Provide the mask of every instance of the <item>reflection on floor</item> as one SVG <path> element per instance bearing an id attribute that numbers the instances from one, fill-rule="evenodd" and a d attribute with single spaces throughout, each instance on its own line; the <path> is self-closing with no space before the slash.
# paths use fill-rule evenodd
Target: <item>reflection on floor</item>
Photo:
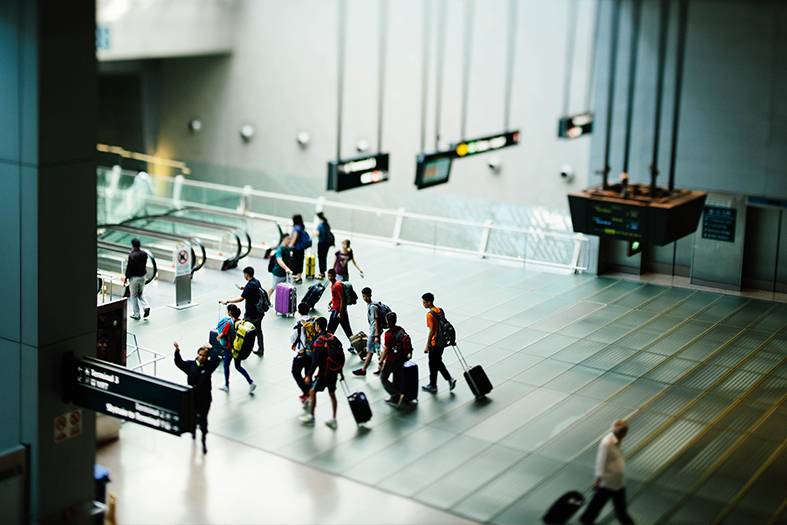
<path id="1" fill-rule="evenodd" d="M 441 378 L 437 395 L 421 393 L 417 405 L 398 410 L 385 406 L 379 378 L 351 376 L 359 358 L 350 355 L 346 371 L 351 389 L 365 391 L 375 413 L 367 431 L 357 429 L 346 403 L 340 403 L 337 431 L 322 425 L 330 410 L 326 394 L 320 395 L 315 428 L 302 426 L 297 388 L 290 374 L 292 354 L 287 341 L 294 320 L 270 315 L 265 320 L 266 356 L 245 361 L 259 387 L 252 398 L 241 376 L 233 371 L 230 393 L 213 391 L 211 452 L 205 463 L 224 484 L 242 483 L 248 512 L 258 508 L 252 498 L 272 484 L 291 487 L 306 465 L 319 469 L 329 485 L 360 481 L 385 499 L 404 495 L 404 512 L 388 519 L 376 513 L 377 506 L 359 497 L 321 519 L 316 488 L 286 490 L 271 512 L 280 521 L 308 523 L 325 521 L 446 522 L 457 517 L 425 517 L 437 508 L 474 520 L 499 524 L 536 523 L 554 499 L 571 488 L 590 493 L 596 445 L 616 418 L 629 419 L 631 431 L 625 441 L 630 515 L 639 523 L 761 523 L 787 520 L 787 493 L 782 474 L 787 466 L 787 408 L 783 406 L 787 389 L 787 304 L 587 275 L 558 275 L 359 242 L 355 252 L 367 278 L 353 277 L 355 287 L 371 286 L 374 298 L 390 305 L 413 338 L 422 385 L 428 380 L 425 315 L 419 295 L 430 290 L 456 327 L 461 348 L 470 363 L 483 365 L 496 388 L 487 399 L 475 401 L 463 379 L 453 394 Z M 98 461 L 111 463 L 124 522 L 253 522 L 267 519 L 267 503 L 263 514 L 244 514 L 229 497 L 214 496 L 214 482 L 206 486 L 200 460 L 191 460 L 190 441 L 125 427 L 120 442 L 100 452 Z M 206 338 L 219 313 L 215 301 L 238 296 L 231 284 L 242 281 L 238 269 L 228 273 L 208 272 L 195 277 L 195 298 L 202 305 L 179 312 L 163 307 L 174 291 L 162 282 L 149 290 L 155 308 L 149 320 L 130 325 L 142 345 L 171 355 L 171 341 L 178 338 L 188 357 Z M 151 487 L 170 494 L 171 503 L 154 518 L 146 503 Z M 350 307 L 353 330 L 367 330 L 364 305 Z M 178 381 L 184 380 L 168 359 L 158 367 L 158 376 Z M 446 349 L 445 360 L 452 375 L 462 378 L 456 357 Z M 318 313 L 325 314 L 327 294 L 318 306 Z M 609 505 L 599 522 L 611 519 Z M 258 269 L 265 269 L 265 261 L 253 261 Z M 200 502 L 209 494 L 210 506 Z"/>

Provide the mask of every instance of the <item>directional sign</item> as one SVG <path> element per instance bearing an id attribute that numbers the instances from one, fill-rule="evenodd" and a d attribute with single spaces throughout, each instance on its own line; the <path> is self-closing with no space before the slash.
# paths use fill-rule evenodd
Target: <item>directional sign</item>
<path id="1" fill-rule="evenodd" d="M 594 116 L 593 113 L 584 113 L 576 115 L 563 117 L 559 120 L 558 138 L 562 138 L 573 139 L 592 132 Z"/>
<path id="2" fill-rule="evenodd" d="M 116 365 L 91 358 L 77 358 L 68 355 L 64 364 L 64 398 L 76 405 L 177 435 L 194 431 L 194 420 L 193 392 L 191 388 L 132 371 Z"/>
<path id="3" fill-rule="evenodd" d="M 370 155 L 337 161 L 328 162 L 328 180 L 327 189 L 337 191 L 337 192 L 387 181 L 389 177 L 389 153 Z"/>
<path id="4" fill-rule="evenodd" d="M 447 183 L 449 178 L 454 151 L 449 151 L 437 152 L 428 154 L 422 153 L 418 155 L 417 161 L 415 185 L 420 189 L 429 187 L 440 184 Z"/>
<path id="5" fill-rule="evenodd" d="M 454 151 L 457 158 L 461 158 L 499 149 L 518 144 L 520 137 L 519 131 L 513 131 L 491 136 L 461 142 L 453 146 Z"/>

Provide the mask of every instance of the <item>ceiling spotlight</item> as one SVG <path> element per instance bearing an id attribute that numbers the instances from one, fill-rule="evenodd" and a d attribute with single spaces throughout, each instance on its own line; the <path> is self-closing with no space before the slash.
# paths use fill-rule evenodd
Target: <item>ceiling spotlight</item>
<path id="1" fill-rule="evenodd" d="M 303 148 L 307 147 L 310 142 L 311 138 L 310 134 L 305 131 L 303 131 L 297 134 L 297 141 L 299 145 Z"/>
<path id="2" fill-rule="evenodd" d="M 362 153 L 368 151 L 369 147 L 370 146 L 368 141 L 366 140 L 363 139 L 359 140 L 356 146 L 357 151 Z"/>
<path id="3" fill-rule="evenodd" d="M 241 137 L 245 142 L 249 142 L 255 134 L 255 130 L 254 126 L 250 124 L 246 124 L 241 127 L 240 132 Z"/>
<path id="4" fill-rule="evenodd" d="M 193 119 L 188 123 L 188 127 L 191 132 L 193 133 L 197 133 L 201 130 L 202 126 L 202 122 L 201 121 L 197 119 Z"/>

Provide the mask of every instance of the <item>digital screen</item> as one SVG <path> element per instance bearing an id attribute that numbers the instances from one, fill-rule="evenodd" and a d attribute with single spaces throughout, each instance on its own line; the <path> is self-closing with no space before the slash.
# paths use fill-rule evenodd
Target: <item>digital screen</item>
<path id="1" fill-rule="evenodd" d="M 329 161 L 328 166 L 328 190 L 343 191 L 373 184 L 389 180 L 389 154 L 383 154 L 371 155 L 338 161 Z"/>
<path id="2" fill-rule="evenodd" d="M 496 135 L 460 142 L 453 147 L 456 157 L 460 158 L 486 152 L 491 151 L 518 144 L 520 137 L 519 131 L 512 131 Z"/>
<path id="3" fill-rule="evenodd" d="M 702 238 L 727 242 L 735 242 L 736 215 L 737 210 L 732 208 L 723 208 L 706 206 L 704 210 L 702 230 Z"/>
<path id="4" fill-rule="evenodd" d="M 419 154 L 417 161 L 416 177 L 415 184 L 420 189 L 448 182 L 454 153 L 453 151 L 440 152 L 429 154 Z"/>
<path id="5" fill-rule="evenodd" d="M 593 113 L 582 113 L 584 114 L 562 117 L 559 121 L 558 137 L 570 139 L 577 138 L 584 135 L 592 133 L 594 117 Z"/>
<path id="6" fill-rule="evenodd" d="M 590 234 L 608 237 L 614 237 L 627 240 L 642 240 L 646 237 L 647 213 L 647 208 L 607 202 L 593 202 L 590 208 Z"/>

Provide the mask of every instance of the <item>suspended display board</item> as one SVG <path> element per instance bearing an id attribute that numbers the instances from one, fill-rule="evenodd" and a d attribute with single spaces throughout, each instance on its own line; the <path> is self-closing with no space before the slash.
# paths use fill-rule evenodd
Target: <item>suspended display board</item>
<path id="1" fill-rule="evenodd" d="M 342 191 L 383 182 L 389 180 L 389 154 L 381 153 L 337 161 L 329 161 L 328 166 L 328 178 L 327 189 L 339 192 Z"/>
<path id="2" fill-rule="evenodd" d="M 520 136 L 519 130 L 486 137 L 460 142 L 453 147 L 456 157 L 461 158 L 500 149 L 518 144 Z"/>
<path id="3" fill-rule="evenodd" d="M 193 432 L 195 427 L 193 392 L 191 387 L 173 383 L 132 371 L 124 367 L 89 357 L 77 358 L 71 355 L 64 358 L 63 390 L 64 401 L 104 414 L 143 425 L 175 435 Z"/>
<path id="4" fill-rule="evenodd" d="M 583 113 L 576 115 L 562 117 L 559 122 L 558 138 L 563 138 L 570 139 L 577 138 L 583 135 L 592 133 L 594 116 L 593 113 Z"/>
<path id="5" fill-rule="evenodd" d="M 438 152 L 428 154 L 421 153 L 417 156 L 417 163 L 415 185 L 420 189 L 437 185 L 448 182 L 453 159 L 455 154 L 454 150 Z"/>

